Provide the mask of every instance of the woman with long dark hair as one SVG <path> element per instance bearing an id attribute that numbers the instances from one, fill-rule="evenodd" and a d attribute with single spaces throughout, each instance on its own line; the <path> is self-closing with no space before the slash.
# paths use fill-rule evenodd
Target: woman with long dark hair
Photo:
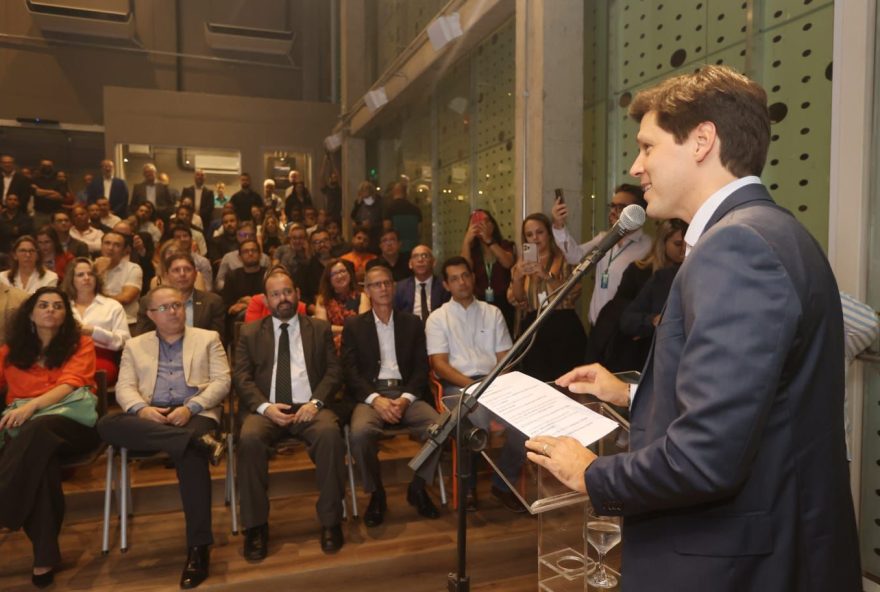
<path id="1" fill-rule="evenodd" d="M 36 239 L 29 235 L 25 235 L 16 240 L 13 245 L 9 270 L 0 272 L 0 283 L 18 288 L 32 295 L 38 289 L 45 286 L 56 286 L 58 282 L 58 275 L 53 271 L 46 269 Z"/>
<path id="2" fill-rule="evenodd" d="M 532 244 L 537 253 L 536 261 L 525 261 L 525 258 L 514 265 L 511 271 L 512 278 L 508 294 L 511 303 L 520 308 L 524 314 L 522 329 L 527 328 L 535 319 L 544 302 L 551 298 L 552 293 L 564 283 L 571 273 L 572 266 L 566 262 L 563 252 L 555 243 L 550 221 L 543 213 L 533 213 L 523 220 L 522 235 L 525 242 Z M 551 380 L 565 373 L 565 369 L 579 365 L 583 360 L 587 340 L 583 326 L 574 308 L 581 291 L 578 283 L 557 308 L 552 311 L 537 332 L 532 346 L 522 361 L 522 372 L 540 380 Z"/>
<path id="3" fill-rule="evenodd" d="M 328 262 L 321 277 L 315 305 L 314 317 L 330 322 L 338 356 L 340 352 L 342 331 L 345 319 L 370 310 L 370 302 L 365 292 L 359 292 L 356 285 L 354 266 L 349 261 L 341 259 L 333 259 Z"/>
<path id="4" fill-rule="evenodd" d="M 475 209 L 470 217 L 461 250 L 461 256 L 467 260 L 473 269 L 475 282 L 474 291 L 476 297 L 500 308 L 504 316 L 509 330 L 513 333 L 515 310 L 508 300 L 508 289 L 511 279 L 511 269 L 516 261 L 515 244 L 503 238 L 497 223 L 491 213 L 482 209 Z"/>
<path id="5" fill-rule="evenodd" d="M 34 557 L 32 583 L 41 588 L 52 583 L 55 570 L 61 561 L 58 539 L 64 512 L 64 500 L 61 481 L 61 462 L 66 458 L 86 452 L 97 446 L 99 439 L 94 427 L 96 399 L 89 389 L 94 390 L 95 352 L 92 339 L 82 335 L 74 318 L 68 296 L 60 288 L 44 287 L 37 290 L 23 305 L 8 332 L 6 345 L 0 348 L 0 385 L 7 385 L 6 408 L 0 420 L 0 433 L 3 437 L 12 436 L 0 455 L 0 526 L 15 530 L 23 528 L 33 545 Z"/>
<path id="6" fill-rule="evenodd" d="M 57 233 L 53 227 L 47 225 L 40 228 L 35 234 L 36 243 L 41 256 L 44 267 L 48 270 L 54 271 L 58 278 L 63 278 L 68 264 L 74 259 L 74 255 L 64 249 L 59 238 Z"/>

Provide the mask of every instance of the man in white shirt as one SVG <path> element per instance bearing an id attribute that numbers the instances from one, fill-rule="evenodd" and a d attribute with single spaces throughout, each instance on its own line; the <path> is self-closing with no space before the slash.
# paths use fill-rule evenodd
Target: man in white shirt
<path id="1" fill-rule="evenodd" d="M 511 348 L 512 342 L 505 320 L 499 308 L 474 298 L 474 274 L 467 260 L 460 256 L 455 256 L 444 262 L 442 270 L 444 287 L 451 293 L 451 299 L 430 315 L 425 326 L 427 350 L 431 367 L 444 385 L 444 405 L 451 410 L 458 402 L 460 390 L 489 373 Z M 509 478 L 517 476 L 523 461 L 522 438 L 507 438 L 511 445 L 505 445 L 499 467 Z M 525 510 L 501 479 L 496 474 L 493 478 L 492 493 L 510 508 L 519 511 Z M 492 415 L 486 408 L 479 405 L 468 415 L 473 424 L 488 431 Z M 468 510 L 476 510 L 476 465 L 472 462 L 469 485 L 465 500 Z M 479 458 L 479 454 L 473 454 L 473 462 Z"/>
<path id="2" fill-rule="evenodd" d="M 272 445 L 286 434 L 307 442 L 310 457 L 315 464 L 319 495 L 316 508 L 322 528 L 320 544 L 324 553 L 335 553 L 345 544 L 341 527 L 344 490 L 344 444 L 338 417 L 332 410 L 326 408 L 342 385 L 340 363 L 336 355 L 329 323 L 297 314 L 297 290 L 292 277 L 282 268 L 274 268 L 264 280 L 264 295 L 271 315 L 259 321 L 243 325 L 237 346 L 233 380 L 244 418 L 238 451 L 238 475 L 240 484 L 242 521 L 245 529 L 244 556 L 248 561 L 259 561 L 267 557 L 269 503 L 268 494 L 268 460 Z"/>
<path id="3" fill-rule="evenodd" d="M 640 229 L 629 234 L 606 253 L 595 268 L 595 285 L 592 295 L 589 310 L 589 319 L 591 324 L 595 324 L 600 311 L 614 296 L 619 286 L 624 270 L 633 262 L 643 258 L 649 253 L 651 246 L 651 238 Z M 566 204 L 558 200 L 552 209 L 553 233 L 556 244 L 562 249 L 568 262 L 576 265 L 599 244 L 607 231 L 602 231 L 587 243 L 579 245 L 569 232 L 565 224 L 568 212 Z M 627 205 L 636 204 L 646 207 L 641 187 L 624 183 L 616 188 L 608 207 L 608 217 L 609 229 L 617 222 L 622 211 Z"/>
<path id="4" fill-rule="evenodd" d="M 143 285 L 143 276 L 142 269 L 128 259 L 131 249 L 131 237 L 114 231 L 104 234 L 102 239 L 101 256 L 96 261 L 96 271 L 102 277 L 105 295 L 116 300 L 122 304 L 126 312 L 126 319 L 130 326 L 136 323 L 139 306 L 138 299 Z"/>
<path id="5" fill-rule="evenodd" d="M 110 202 L 108 198 L 104 197 L 100 197 L 95 202 L 100 210 L 100 222 L 105 226 L 112 228 L 121 221 L 121 218 L 113 213 L 110 208 Z"/>

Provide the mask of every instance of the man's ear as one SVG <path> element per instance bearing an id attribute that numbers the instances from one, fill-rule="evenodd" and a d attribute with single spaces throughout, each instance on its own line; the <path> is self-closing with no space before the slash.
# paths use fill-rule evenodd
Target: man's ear
<path id="1" fill-rule="evenodd" d="M 695 157 L 698 162 L 703 162 L 709 154 L 720 147 L 715 124 L 709 121 L 705 121 L 697 125 L 691 133 L 691 136 L 694 142 L 694 153 Z"/>

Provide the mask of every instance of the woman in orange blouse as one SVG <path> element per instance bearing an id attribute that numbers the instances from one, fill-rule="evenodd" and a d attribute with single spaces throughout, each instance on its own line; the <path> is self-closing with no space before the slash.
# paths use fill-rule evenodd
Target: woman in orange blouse
<path id="1" fill-rule="evenodd" d="M 23 528 L 32 542 L 34 553 L 32 581 L 38 588 L 52 584 L 55 569 L 61 561 L 58 539 L 64 512 L 64 502 L 61 480 L 61 464 L 65 459 L 92 450 L 99 442 L 96 430 L 57 414 L 34 415 L 39 411 L 57 403 L 79 388 L 94 387 L 95 351 L 92 339 L 81 335 L 66 294 L 56 287 L 39 288 L 24 304 L 9 329 L 6 344 L 0 350 L 0 386 L 7 386 L 6 405 L 18 399 L 27 401 L 4 414 L 0 420 L 0 434 L 8 429 L 19 430 L 0 451 L 0 525 L 13 530 Z"/>

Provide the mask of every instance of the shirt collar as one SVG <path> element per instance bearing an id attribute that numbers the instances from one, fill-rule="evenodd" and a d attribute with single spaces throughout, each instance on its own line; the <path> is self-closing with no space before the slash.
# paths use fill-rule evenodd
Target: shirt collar
<path id="1" fill-rule="evenodd" d="M 394 328 L 394 313 L 393 310 L 389 318 L 389 322 L 386 324 L 376 315 L 375 310 L 371 310 L 372 314 L 373 314 L 375 323 L 377 326 L 381 326 L 390 328 Z"/>
<path id="2" fill-rule="evenodd" d="M 295 314 L 292 318 L 286 321 L 283 321 L 272 315 L 273 327 L 276 334 L 280 333 L 280 327 L 282 323 L 288 323 L 288 333 L 289 335 L 293 333 L 299 329 L 299 321 L 298 314 Z"/>
<path id="3" fill-rule="evenodd" d="M 725 200 L 728 197 L 737 190 L 749 184 L 761 183 L 760 177 L 755 176 L 746 176 L 735 180 L 720 188 L 707 199 L 698 209 L 690 223 L 684 238 L 686 245 L 686 257 L 704 232 L 706 226 L 713 215 Z"/>

